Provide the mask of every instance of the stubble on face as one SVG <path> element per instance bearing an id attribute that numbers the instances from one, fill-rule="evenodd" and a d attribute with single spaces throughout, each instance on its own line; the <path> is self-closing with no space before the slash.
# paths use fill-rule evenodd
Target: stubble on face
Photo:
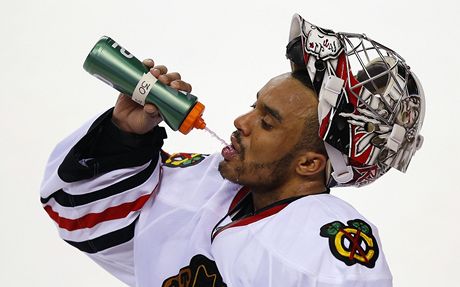
<path id="1" fill-rule="evenodd" d="M 287 153 L 281 158 L 277 160 L 269 162 L 245 162 L 245 148 L 241 143 L 241 135 L 239 131 L 235 131 L 234 135 L 240 147 L 238 162 L 236 167 L 231 167 L 225 166 L 229 164 L 224 161 L 220 162 L 218 169 L 222 177 L 232 182 L 252 188 L 259 189 L 274 189 L 280 186 L 286 182 L 289 176 L 289 168 L 294 157 L 294 153 L 292 150 Z"/>

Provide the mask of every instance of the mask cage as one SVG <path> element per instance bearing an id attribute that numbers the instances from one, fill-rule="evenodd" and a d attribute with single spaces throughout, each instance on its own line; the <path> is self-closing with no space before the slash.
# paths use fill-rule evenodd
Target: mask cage
<path id="1" fill-rule="evenodd" d="M 383 122 L 387 125 L 393 125 L 402 99 L 409 95 L 410 69 L 403 58 L 393 50 L 369 38 L 365 34 L 344 33 L 336 33 L 344 46 L 344 51 L 347 57 L 346 65 L 347 75 L 346 87 L 350 95 L 352 95 L 373 114 L 375 118 Z M 370 105 L 362 96 L 363 94 L 362 89 L 363 87 L 371 93 L 381 102 L 383 106 L 379 106 L 378 110 Z M 415 90 L 411 93 L 417 93 L 415 84 Z"/>

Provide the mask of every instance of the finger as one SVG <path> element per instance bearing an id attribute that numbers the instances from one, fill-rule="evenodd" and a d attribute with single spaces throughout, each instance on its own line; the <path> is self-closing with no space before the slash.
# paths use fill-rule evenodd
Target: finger
<path id="1" fill-rule="evenodd" d="M 166 74 L 168 72 L 168 68 L 166 66 L 162 65 L 158 65 L 154 66 L 154 69 L 156 69 L 160 70 L 161 75 L 162 74 Z"/>
<path id="2" fill-rule="evenodd" d="M 149 68 L 155 67 L 154 66 L 155 64 L 153 60 L 149 58 L 147 59 L 146 59 L 142 61 L 144 65 L 148 67 Z"/>
<path id="3" fill-rule="evenodd" d="M 181 80 L 181 75 L 177 72 L 171 72 L 173 73 L 169 73 L 164 76 L 166 76 L 172 81 L 170 82 L 177 80 Z"/>
<path id="4" fill-rule="evenodd" d="M 178 90 L 184 91 L 190 93 L 192 90 L 192 86 L 188 83 L 181 80 L 175 80 L 170 83 L 171 87 L 172 87 Z"/>
<path id="5" fill-rule="evenodd" d="M 161 75 L 161 71 L 158 69 L 152 68 L 151 67 L 150 72 L 153 76 L 157 78 Z"/>
<path id="6" fill-rule="evenodd" d="M 158 78 L 162 75 L 166 74 L 167 70 L 168 69 L 164 66 L 156 66 L 150 69 L 150 73 L 157 78 Z"/>
<path id="7" fill-rule="evenodd" d="M 152 104 L 147 103 L 144 107 L 144 113 L 145 111 L 144 118 L 154 126 L 158 125 L 162 120 L 162 119 L 157 108 Z"/>
<path id="8" fill-rule="evenodd" d="M 159 81 L 166 85 L 170 85 L 171 81 L 171 79 L 165 75 L 160 75 L 158 78 Z"/>
<path id="9" fill-rule="evenodd" d="M 167 74 L 158 76 L 158 79 L 163 83 L 167 85 L 170 85 L 170 83 L 176 80 L 180 80 L 181 78 L 180 74 L 176 72 L 175 72 Z"/>

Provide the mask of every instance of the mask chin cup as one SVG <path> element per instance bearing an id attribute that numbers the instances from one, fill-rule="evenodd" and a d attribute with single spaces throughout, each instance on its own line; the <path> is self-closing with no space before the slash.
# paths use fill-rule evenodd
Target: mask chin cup
<path id="1" fill-rule="evenodd" d="M 335 181 L 340 184 L 344 184 L 349 182 L 353 179 L 354 175 L 352 167 L 348 165 L 346 160 L 341 152 L 326 142 L 324 144 L 331 164 L 334 171 L 331 174 Z"/>
<path id="2" fill-rule="evenodd" d="M 395 152 L 397 152 L 399 149 L 404 140 L 406 132 L 405 128 L 397 124 L 394 124 L 390 135 L 388 139 L 387 140 L 386 147 Z"/>
<path id="3" fill-rule="evenodd" d="M 346 170 L 339 174 L 338 174 L 334 171 L 332 174 L 332 176 L 336 182 L 341 183 L 346 183 L 350 182 L 353 178 L 353 171 L 351 166 L 346 166 Z"/>

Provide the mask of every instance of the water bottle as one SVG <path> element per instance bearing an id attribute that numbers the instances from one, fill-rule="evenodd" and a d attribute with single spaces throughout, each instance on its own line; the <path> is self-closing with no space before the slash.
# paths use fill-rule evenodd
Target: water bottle
<path id="1" fill-rule="evenodd" d="M 178 130 L 186 135 L 193 128 L 203 129 L 207 126 L 202 118 L 205 106 L 198 101 L 196 96 L 176 90 L 160 82 L 150 73 L 148 68 L 140 61 L 111 38 L 104 35 L 95 45 L 85 60 L 83 67 L 87 72 L 121 92 L 131 97 L 131 99 L 141 105 L 148 103 L 154 104 L 158 109 L 164 121 L 174 130 Z"/>

